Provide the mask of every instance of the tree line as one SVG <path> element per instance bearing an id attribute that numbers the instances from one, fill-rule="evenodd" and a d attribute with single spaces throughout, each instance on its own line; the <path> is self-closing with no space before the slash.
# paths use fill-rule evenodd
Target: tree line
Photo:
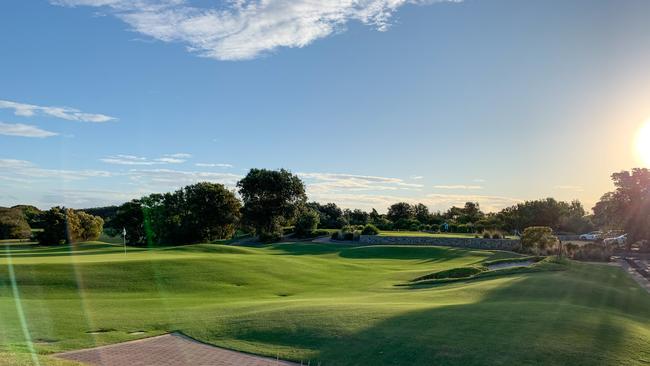
<path id="1" fill-rule="evenodd" d="M 103 231 L 104 220 L 98 216 L 91 215 L 85 212 L 61 207 L 53 207 L 45 212 L 33 206 L 20 205 L 9 208 L 0 208 L 0 239 L 37 240 L 44 245 L 52 245 L 97 240 Z"/>
<path id="2" fill-rule="evenodd" d="M 164 245 L 196 243 L 231 238 L 238 230 L 258 236 L 261 241 L 269 242 L 280 240 L 284 234 L 284 227 L 294 227 L 294 234 L 301 237 L 313 235 L 317 229 L 340 229 L 370 225 L 385 230 L 446 231 L 464 233 L 479 233 L 490 230 L 505 232 L 520 232 L 529 227 L 549 227 L 555 232 L 580 233 L 599 228 L 624 229 L 636 240 L 650 239 L 650 172 L 646 169 L 635 169 L 629 172 L 615 173 L 612 177 L 617 190 L 605 194 L 594 208 L 594 214 L 588 216 L 580 201 L 564 202 L 549 198 L 522 202 L 494 213 L 484 213 L 477 202 L 468 202 L 461 207 L 454 206 L 443 212 L 431 212 L 426 205 L 401 202 L 391 205 L 384 215 L 373 209 L 369 212 L 358 209 L 343 209 L 333 203 L 308 202 L 305 186 L 299 177 L 286 170 L 251 169 L 237 184 L 235 192 L 220 184 L 204 182 L 188 186 L 173 192 L 149 195 L 120 205 L 79 211 L 58 207 L 43 212 L 32 206 L 18 206 L 0 209 L 0 239 L 26 238 L 31 235 L 31 229 L 41 229 L 36 238 L 43 244 L 55 244 L 98 239 L 106 220 L 106 232 L 117 236 L 126 228 L 128 242 L 133 245 Z"/>

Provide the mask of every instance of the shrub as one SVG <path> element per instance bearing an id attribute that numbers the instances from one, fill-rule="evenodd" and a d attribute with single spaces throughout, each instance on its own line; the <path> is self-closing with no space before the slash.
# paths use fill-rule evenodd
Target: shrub
<path id="1" fill-rule="evenodd" d="M 331 234 L 331 239 L 334 240 L 339 240 L 339 233 L 340 232 L 336 231 Z"/>
<path id="2" fill-rule="evenodd" d="M 295 235 L 298 237 L 305 237 L 310 236 L 312 232 L 316 230 L 320 221 L 320 216 L 318 212 L 312 209 L 303 209 L 298 215 L 296 219 L 295 228 Z"/>
<path id="3" fill-rule="evenodd" d="M 264 231 L 259 234 L 259 238 L 260 242 L 265 243 L 271 243 L 280 241 L 283 237 L 283 232 L 281 231 L 274 231 L 268 232 Z"/>
<path id="4" fill-rule="evenodd" d="M 352 232 L 345 232 L 343 236 L 343 240 L 348 241 L 353 241 L 354 239 L 354 233 Z"/>
<path id="5" fill-rule="evenodd" d="M 576 252 L 580 249 L 580 245 L 573 243 L 570 243 L 570 242 L 563 245 L 564 254 L 569 258 L 574 258 Z"/>
<path id="6" fill-rule="evenodd" d="M 492 237 L 491 233 L 487 231 L 484 231 L 482 236 L 483 236 L 484 239 L 491 239 Z"/>
<path id="7" fill-rule="evenodd" d="M 501 233 L 497 232 L 493 232 L 492 237 L 492 239 L 503 239 L 504 237 Z"/>
<path id="8" fill-rule="evenodd" d="M 431 224 L 429 229 L 431 231 L 436 232 L 440 230 L 440 226 L 436 224 Z"/>
<path id="9" fill-rule="evenodd" d="M 593 243 L 589 243 L 580 247 L 573 252 L 572 258 L 576 260 L 591 261 L 599 261 L 608 262 L 613 254 L 614 250 L 613 246 L 606 245 L 602 244 Z"/>
<path id="10" fill-rule="evenodd" d="M 537 255 L 546 255 L 550 253 L 554 253 L 558 244 L 558 239 L 553 234 L 551 227 L 530 227 L 525 229 L 521 239 L 521 250 L 526 253 L 531 253 Z"/>
<path id="11" fill-rule="evenodd" d="M 378 235 L 379 233 L 379 229 L 375 226 L 371 224 L 367 224 L 363 229 L 361 233 L 363 235 Z"/>

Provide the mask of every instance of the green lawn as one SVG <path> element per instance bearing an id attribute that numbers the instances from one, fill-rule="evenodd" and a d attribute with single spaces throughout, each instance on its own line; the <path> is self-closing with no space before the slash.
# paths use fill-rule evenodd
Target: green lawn
<path id="1" fill-rule="evenodd" d="M 74 247 L 48 248 L 0 245 L 0 364 L 32 364 L 31 348 L 43 364 L 57 364 L 45 354 L 140 338 L 128 332 L 146 331 L 148 336 L 178 330 L 203 341 L 233 349 L 324 365 L 647 365 L 650 360 L 650 296 L 616 267 L 571 263 L 563 271 L 520 274 L 424 287 L 397 286 L 424 274 L 511 256 L 507 253 L 430 247 L 357 247 L 311 244 L 279 244 L 260 247 L 237 247 L 207 244 L 176 248 L 149 250 L 129 248 L 126 257 L 119 245 L 91 243 Z M 108 330 L 99 334 L 85 333 L 98 330 Z"/>

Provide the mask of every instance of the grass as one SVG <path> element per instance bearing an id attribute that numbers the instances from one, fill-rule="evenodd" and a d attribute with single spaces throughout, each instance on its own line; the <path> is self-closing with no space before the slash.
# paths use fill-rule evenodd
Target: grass
<path id="1" fill-rule="evenodd" d="M 259 247 L 245 247 L 208 244 L 150 250 L 129 248 L 125 257 L 120 246 L 95 242 L 71 247 L 44 248 L 25 245 L 0 246 L 0 365 L 31 365 L 30 343 L 42 364 L 69 365 L 46 356 L 50 353 L 125 341 L 143 336 L 128 333 L 143 330 L 149 336 L 177 330 L 202 341 L 238 350 L 325 365 L 647 365 L 650 354 L 650 296 L 618 268 L 568 262 L 564 271 L 519 273 L 432 286 L 395 286 L 426 274 L 511 257 L 511 253 L 432 247 L 349 247 L 344 245 L 284 243 Z M 86 333 L 103 329 L 112 331 L 96 334 Z"/>
<path id="2" fill-rule="evenodd" d="M 475 238 L 478 234 L 480 238 L 480 234 L 472 233 L 435 233 L 412 231 L 382 231 L 378 234 L 381 236 L 401 236 L 424 237 L 428 237 L 451 238 Z M 517 236 L 507 236 L 506 239 L 517 239 Z"/>

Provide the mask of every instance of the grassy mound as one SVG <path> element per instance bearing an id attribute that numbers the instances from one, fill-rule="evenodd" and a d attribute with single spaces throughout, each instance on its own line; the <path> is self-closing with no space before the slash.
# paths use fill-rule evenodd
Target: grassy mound
<path id="1" fill-rule="evenodd" d="M 232 247 L 217 245 L 202 245 L 168 249 L 129 249 L 125 256 L 120 246 L 95 243 L 85 246 L 53 248 L 0 247 L 0 365 L 31 364 L 31 348 L 43 364 L 68 365 L 48 358 L 49 353 L 112 343 L 178 330 L 201 341 L 243 351 L 324 365 L 541 365 L 643 365 L 650 357 L 650 296 L 618 268 L 569 262 L 560 264 L 541 262 L 535 266 L 562 266 L 564 271 L 543 271 L 482 278 L 478 280 L 417 287 L 395 287 L 428 273 L 475 266 L 514 255 L 508 253 L 447 248 L 389 247 L 349 247 L 344 245 L 294 244 L 285 243 L 258 247 Z"/>

